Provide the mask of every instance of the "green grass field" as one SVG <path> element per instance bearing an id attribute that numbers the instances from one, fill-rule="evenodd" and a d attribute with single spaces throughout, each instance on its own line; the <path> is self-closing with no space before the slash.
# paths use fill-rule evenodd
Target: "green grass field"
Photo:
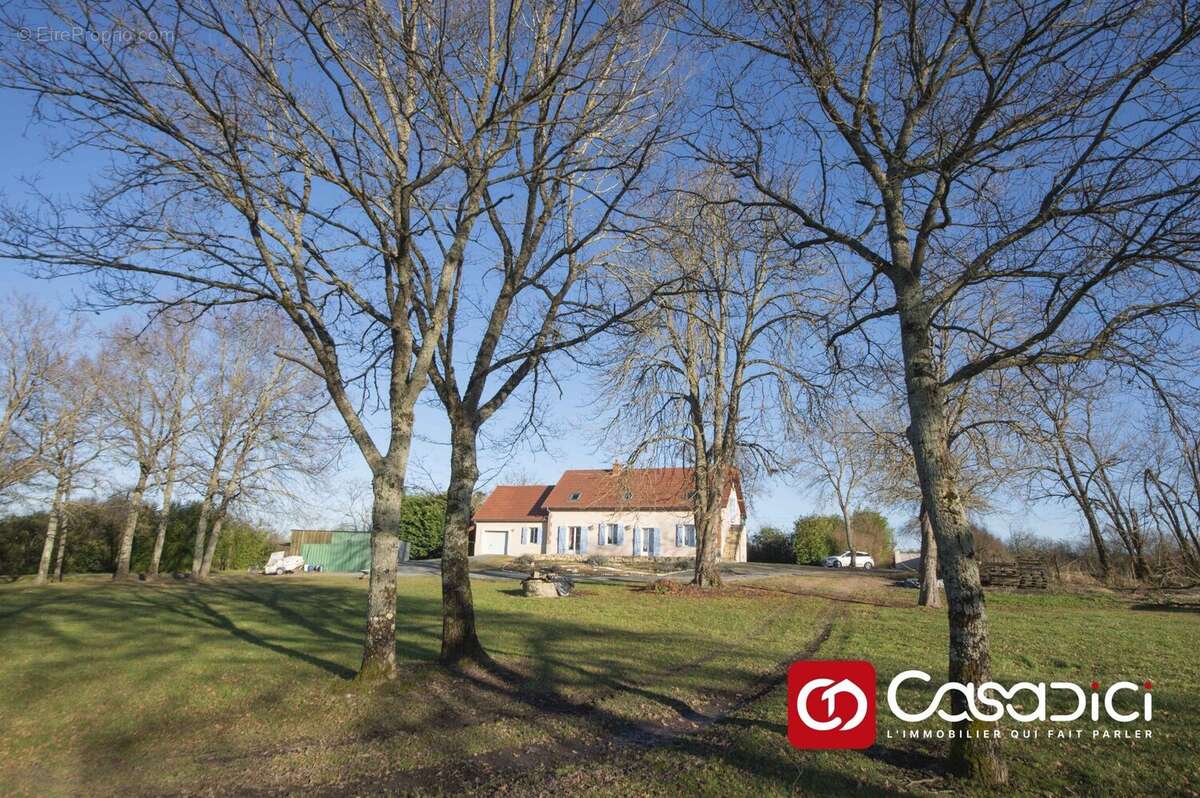
<path id="1" fill-rule="evenodd" d="M 882 712 L 879 745 L 864 752 L 804 752 L 791 749 L 785 737 L 785 691 L 770 678 L 794 656 L 871 659 L 879 672 L 881 689 L 895 672 L 916 666 L 942 678 L 947 634 L 944 613 L 760 591 L 717 597 L 663 596 L 619 586 L 586 585 L 568 600 L 525 600 L 512 582 L 475 580 L 482 641 L 505 670 L 451 675 L 434 665 L 440 633 L 438 582 L 432 578 L 403 578 L 398 599 L 400 680 L 368 689 L 353 682 L 366 591 L 359 580 L 327 576 L 220 578 L 212 584 L 114 584 L 100 576 L 37 589 L 21 582 L 0 587 L 0 793 L 16 795 L 105 794 L 401 793 L 460 792 L 639 794 L 929 794 L 962 787 L 939 772 L 939 742 L 885 739 L 899 725 Z M 1155 685 L 1154 738 L 1141 741 L 1016 741 L 1005 744 L 1016 792 L 1026 794 L 1198 794 L 1200 781 L 1196 715 L 1200 708 L 1199 613 L 1137 609 L 1133 603 L 1107 597 L 995 595 L 990 599 L 997 679 L 1007 681 L 1151 679 Z"/>

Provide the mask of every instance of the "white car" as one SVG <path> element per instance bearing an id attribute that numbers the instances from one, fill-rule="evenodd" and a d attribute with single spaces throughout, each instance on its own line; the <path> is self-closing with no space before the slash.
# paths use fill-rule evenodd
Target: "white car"
<path id="1" fill-rule="evenodd" d="M 825 558 L 823 562 L 824 567 L 851 567 L 851 552 L 848 550 L 838 555 L 833 555 Z M 855 565 L 860 568 L 869 569 L 874 568 L 874 560 L 867 552 L 857 551 L 855 554 Z"/>

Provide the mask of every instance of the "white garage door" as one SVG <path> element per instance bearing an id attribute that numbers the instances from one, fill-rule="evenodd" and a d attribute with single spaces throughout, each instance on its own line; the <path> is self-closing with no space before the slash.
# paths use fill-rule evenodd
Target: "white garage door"
<path id="1" fill-rule="evenodd" d="M 508 531 L 484 531 L 483 544 L 483 553 L 488 554 L 507 554 L 507 543 Z"/>

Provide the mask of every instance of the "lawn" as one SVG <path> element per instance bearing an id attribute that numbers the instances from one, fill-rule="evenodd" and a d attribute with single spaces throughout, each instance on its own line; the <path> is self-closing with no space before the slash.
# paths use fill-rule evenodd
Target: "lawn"
<path id="1" fill-rule="evenodd" d="M 770 580 L 773 591 L 748 590 L 713 598 L 659 595 L 625 586 L 589 585 L 567 600 L 525 600 L 510 582 L 475 580 L 482 640 L 503 668 L 499 673 L 446 674 L 434 664 L 440 631 L 438 582 L 422 576 L 400 580 L 398 597 L 400 680 L 371 690 L 352 682 L 366 591 L 359 580 L 325 575 L 293 578 L 227 577 L 213 583 L 113 584 L 102 578 L 84 578 L 40 589 L 21 583 L 0 587 L 0 793 L 18 795 L 95 794 L 459 792 L 760 795 L 765 794 L 931 793 L 961 787 L 938 771 L 939 742 L 886 740 L 897 724 L 881 712 L 880 744 L 864 752 L 800 752 L 785 741 L 785 693 L 775 682 L 779 666 L 802 653 L 821 658 L 867 658 L 875 663 L 882 686 L 898 671 L 918 666 L 939 677 L 944 672 L 945 614 L 800 595 L 780 578 Z M 1115 597 L 994 595 L 990 598 L 997 676 L 1002 681 L 1151 679 L 1155 685 L 1154 739 L 1146 741 L 1017 741 L 1006 745 L 1018 794 L 1196 794 L 1200 791 L 1195 716 L 1200 707 L 1200 666 L 1195 655 L 1200 613 L 1145 610 Z"/>

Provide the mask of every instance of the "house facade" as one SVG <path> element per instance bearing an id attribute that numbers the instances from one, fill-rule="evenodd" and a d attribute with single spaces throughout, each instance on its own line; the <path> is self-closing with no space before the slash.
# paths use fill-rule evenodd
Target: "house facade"
<path id="1" fill-rule="evenodd" d="M 557 483 L 550 485 L 498 485 L 476 511 L 473 554 L 604 556 L 693 557 L 696 553 L 696 525 L 692 508 L 693 472 L 686 468 L 626 468 L 616 465 L 611 469 L 581 469 L 565 471 Z M 719 559 L 739 562 L 746 561 L 745 502 L 739 478 L 734 473 L 727 484 L 720 519 Z"/>

